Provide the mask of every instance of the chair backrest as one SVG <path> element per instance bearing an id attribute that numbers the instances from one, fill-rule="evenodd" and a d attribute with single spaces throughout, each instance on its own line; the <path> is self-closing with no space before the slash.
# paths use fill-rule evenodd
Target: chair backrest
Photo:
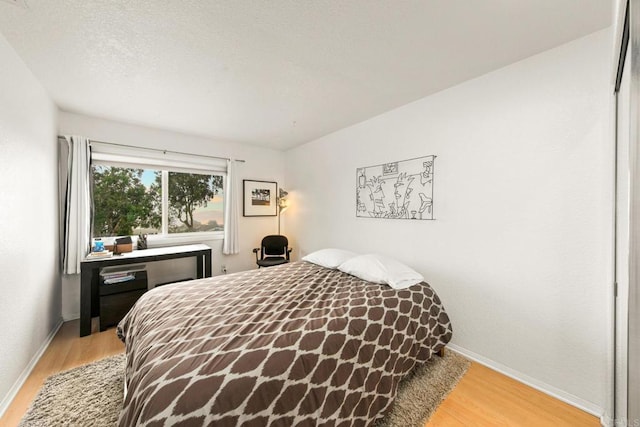
<path id="1" fill-rule="evenodd" d="M 288 240 L 285 236 L 279 235 L 269 235 L 262 239 L 261 245 L 262 259 L 266 256 L 288 256 Z"/>

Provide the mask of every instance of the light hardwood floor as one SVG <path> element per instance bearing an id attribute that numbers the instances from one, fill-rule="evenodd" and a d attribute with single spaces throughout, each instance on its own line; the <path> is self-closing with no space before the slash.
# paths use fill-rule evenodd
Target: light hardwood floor
<path id="1" fill-rule="evenodd" d="M 64 371 L 110 356 L 124 352 L 124 345 L 117 337 L 114 328 L 103 332 L 80 338 L 79 333 L 79 320 L 64 323 L 29 376 L 0 421 L 0 426 L 4 427 L 17 426 L 47 377 L 53 374 Z M 97 324 L 93 324 L 93 330 L 97 332 Z"/>
<path id="2" fill-rule="evenodd" d="M 450 426 L 600 426 L 599 420 L 595 417 L 476 363 L 472 363 L 470 369 L 428 422 L 426 427 Z M 124 347 L 117 337 L 113 329 L 79 338 L 79 321 L 71 321 L 63 325 L 10 406 L 0 421 L 0 426 L 16 426 L 47 377 L 55 373 L 123 352 Z"/>
<path id="3" fill-rule="evenodd" d="M 525 426 L 538 427 L 551 426 L 555 427 L 570 426 L 601 426 L 598 418 L 486 367 L 473 362 L 469 370 L 427 423 L 426 427 L 445 426 L 449 427 L 466 426 Z"/>

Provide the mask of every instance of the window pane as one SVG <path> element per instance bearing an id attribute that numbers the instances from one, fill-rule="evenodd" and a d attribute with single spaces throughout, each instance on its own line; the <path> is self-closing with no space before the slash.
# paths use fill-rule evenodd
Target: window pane
<path id="1" fill-rule="evenodd" d="M 94 237 L 120 236 L 138 234 L 155 234 L 160 231 L 161 223 L 161 183 L 160 171 L 93 165 L 92 169 L 94 184 L 93 189 L 94 207 L 93 230 Z"/>
<path id="2" fill-rule="evenodd" d="M 210 175 L 169 172 L 168 192 L 169 208 L 169 233 L 180 233 L 214 231 L 223 231 L 224 214 L 223 207 L 223 177 L 219 175 Z"/>

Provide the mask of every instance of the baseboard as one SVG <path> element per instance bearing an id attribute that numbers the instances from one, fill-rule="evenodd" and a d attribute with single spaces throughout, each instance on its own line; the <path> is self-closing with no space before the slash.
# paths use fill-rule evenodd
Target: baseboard
<path id="1" fill-rule="evenodd" d="M 604 409 L 592 403 L 529 376 L 523 373 L 510 368 L 492 360 L 468 350 L 453 344 L 448 344 L 447 348 L 489 368 L 553 397 L 599 418 L 603 425 L 604 417 Z"/>
<path id="2" fill-rule="evenodd" d="M 78 312 L 76 313 L 71 313 L 63 314 L 62 322 L 67 322 L 81 318 L 80 317 L 80 313 Z"/>
<path id="3" fill-rule="evenodd" d="M 40 359 L 59 330 L 63 323 L 62 317 L 49 334 L 46 339 L 32 358 L 29 363 L 25 368 L 19 378 L 15 382 L 7 394 L 0 403 L 0 418 L 2 418 L 10 405 Z"/>

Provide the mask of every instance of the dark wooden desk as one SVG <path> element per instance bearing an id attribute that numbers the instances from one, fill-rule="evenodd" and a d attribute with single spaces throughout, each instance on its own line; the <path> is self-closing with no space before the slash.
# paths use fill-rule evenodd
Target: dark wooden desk
<path id="1" fill-rule="evenodd" d="M 98 298 L 99 270 L 105 267 L 158 261 L 190 257 L 197 257 L 197 278 L 211 277 L 212 273 L 211 248 L 203 244 L 187 245 L 156 248 L 135 251 L 107 258 L 89 259 L 85 258 L 81 263 L 80 332 L 80 336 L 86 336 L 91 334 L 91 318 L 100 315 Z"/>

